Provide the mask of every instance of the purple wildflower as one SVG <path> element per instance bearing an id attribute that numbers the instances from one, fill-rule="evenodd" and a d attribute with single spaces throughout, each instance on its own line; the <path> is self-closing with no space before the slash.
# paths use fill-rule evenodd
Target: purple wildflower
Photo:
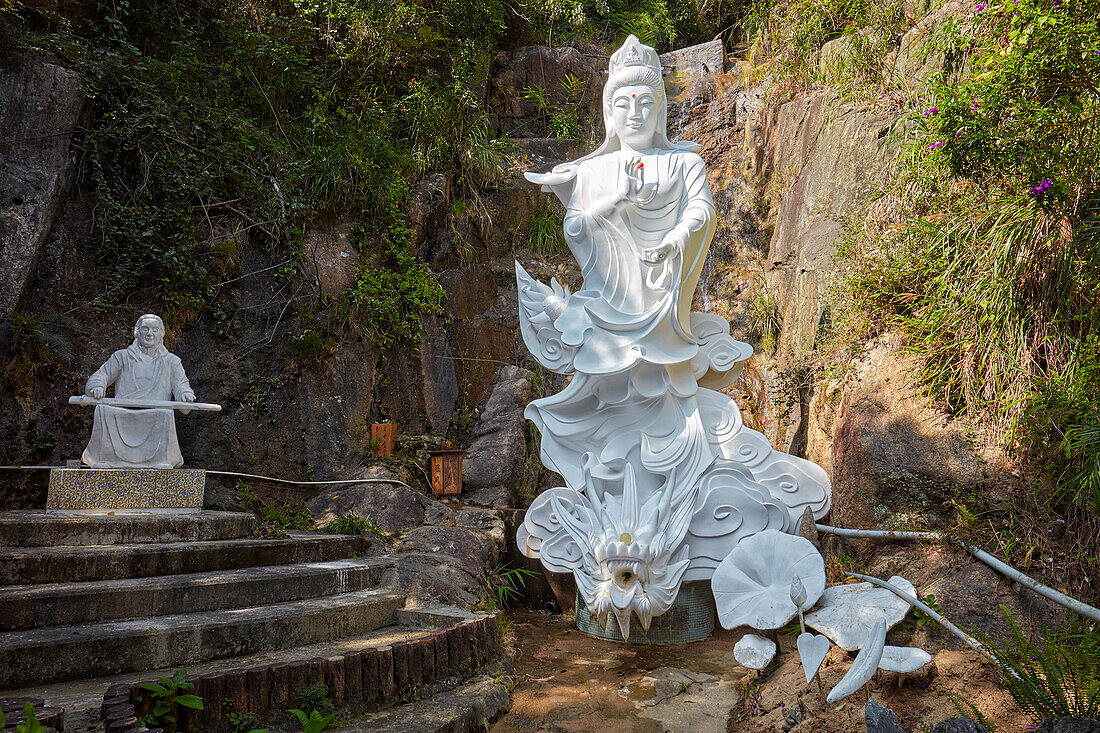
<path id="1" fill-rule="evenodd" d="M 981 13 L 987 6 L 987 4 L 986 3 L 982 3 L 977 6 L 976 11 L 977 13 Z"/>
<path id="2" fill-rule="evenodd" d="M 928 146 L 928 150 L 931 151 L 935 150 L 944 145 L 945 143 L 941 141 L 938 141 L 933 143 Z"/>
<path id="3" fill-rule="evenodd" d="M 924 117 L 929 117 L 938 114 L 938 107 L 933 107 L 926 110 L 922 113 Z"/>
<path id="4" fill-rule="evenodd" d="M 964 130 L 960 128 L 956 131 L 955 136 L 957 138 L 963 135 Z"/>
<path id="5" fill-rule="evenodd" d="M 1030 189 L 1030 193 L 1035 196 L 1041 195 L 1044 193 L 1054 185 L 1051 179 L 1047 178 L 1044 178 L 1035 186 Z"/>

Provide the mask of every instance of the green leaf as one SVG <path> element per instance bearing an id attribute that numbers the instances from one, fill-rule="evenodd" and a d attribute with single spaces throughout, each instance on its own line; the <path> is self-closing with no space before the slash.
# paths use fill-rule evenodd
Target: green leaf
<path id="1" fill-rule="evenodd" d="M 203 699 L 196 695 L 180 695 L 175 698 L 175 702 L 180 705 L 186 707 L 199 710 L 203 709 Z"/>

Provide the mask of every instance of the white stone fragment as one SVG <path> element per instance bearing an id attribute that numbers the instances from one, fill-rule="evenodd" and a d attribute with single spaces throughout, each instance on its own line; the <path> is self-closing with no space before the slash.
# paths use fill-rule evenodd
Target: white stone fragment
<path id="1" fill-rule="evenodd" d="M 766 530 L 741 541 L 716 568 L 711 582 L 720 622 L 727 630 L 743 625 L 758 629 L 778 629 L 797 615 L 798 608 L 791 598 L 792 575 L 799 578 L 806 594 L 805 605 L 811 605 L 823 594 L 825 583 L 824 560 L 812 543 L 804 538 L 775 530 Z"/>
<path id="2" fill-rule="evenodd" d="M 777 649 L 776 644 L 769 639 L 755 634 L 746 634 L 734 645 L 734 656 L 738 663 L 748 668 L 760 670 L 766 668 L 774 657 Z"/>
<path id="3" fill-rule="evenodd" d="M 876 621 L 883 619 L 888 630 L 904 619 L 911 605 L 886 589 L 878 588 L 867 582 L 852 584 L 831 586 L 821 595 L 819 608 L 805 616 L 805 623 L 824 634 L 846 651 L 861 649 L 867 641 Z M 917 596 L 916 588 L 908 580 L 894 575 L 889 582 L 909 594 Z"/>
<path id="4" fill-rule="evenodd" d="M 903 673 L 915 671 L 931 661 L 932 657 L 928 652 L 920 648 L 885 646 L 882 657 L 879 663 L 879 668 L 888 671 Z"/>

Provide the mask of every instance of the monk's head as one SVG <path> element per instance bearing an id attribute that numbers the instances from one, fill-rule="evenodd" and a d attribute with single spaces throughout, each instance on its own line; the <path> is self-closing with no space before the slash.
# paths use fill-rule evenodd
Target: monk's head
<path id="1" fill-rule="evenodd" d="M 143 348 L 148 349 L 153 349 L 162 345 L 165 331 L 163 321 L 159 316 L 152 314 L 145 314 L 139 318 L 134 328 L 134 332 L 135 342 Z"/>

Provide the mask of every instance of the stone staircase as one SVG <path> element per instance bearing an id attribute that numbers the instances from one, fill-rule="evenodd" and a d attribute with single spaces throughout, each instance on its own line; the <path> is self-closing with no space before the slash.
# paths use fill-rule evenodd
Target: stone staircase
<path id="1" fill-rule="evenodd" d="M 286 539 L 254 538 L 255 519 L 249 514 L 221 512 L 57 515 L 21 510 L 0 515 L 0 699 L 26 696 L 57 697 L 61 692 L 80 688 L 73 680 L 86 680 L 96 707 L 108 680 L 93 680 L 119 674 L 148 680 L 151 671 L 275 653 L 360 637 L 395 623 L 395 612 L 404 606 L 405 597 L 375 588 L 390 562 L 384 558 L 361 558 L 371 543 L 364 537 L 293 533 Z"/>

